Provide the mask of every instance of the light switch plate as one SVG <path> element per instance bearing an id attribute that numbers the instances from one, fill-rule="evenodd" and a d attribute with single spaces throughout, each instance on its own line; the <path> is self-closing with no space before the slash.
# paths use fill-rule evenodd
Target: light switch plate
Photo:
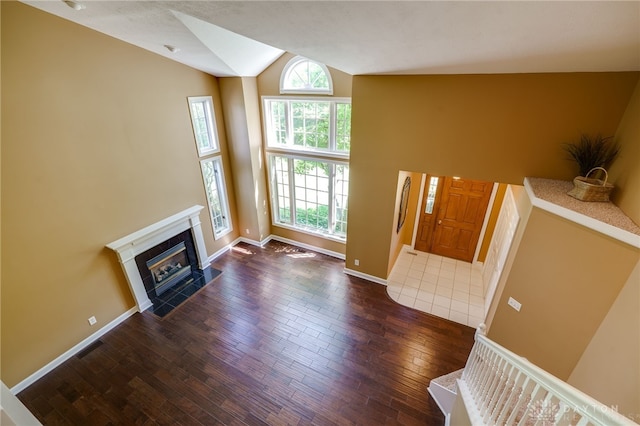
<path id="1" fill-rule="evenodd" d="M 521 308 L 522 305 L 518 301 L 511 297 L 510 297 L 508 301 L 508 305 L 512 307 L 514 309 L 519 312 Z"/>

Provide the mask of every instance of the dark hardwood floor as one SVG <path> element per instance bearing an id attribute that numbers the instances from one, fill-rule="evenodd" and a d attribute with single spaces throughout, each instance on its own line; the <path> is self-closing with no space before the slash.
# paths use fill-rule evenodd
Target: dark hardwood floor
<path id="1" fill-rule="evenodd" d="M 134 315 L 92 345 L 19 394 L 19 398 L 44 425 L 151 425 L 155 424 L 212 425 L 352 425 L 443 425 L 444 418 L 426 390 L 430 379 L 463 367 L 472 345 L 474 329 L 397 304 L 388 297 L 384 286 L 343 274 L 344 261 L 272 241 L 264 248 L 241 244 L 217 260 L 213 266 L 224 273 L 162 320 L 150 312 Z"/>

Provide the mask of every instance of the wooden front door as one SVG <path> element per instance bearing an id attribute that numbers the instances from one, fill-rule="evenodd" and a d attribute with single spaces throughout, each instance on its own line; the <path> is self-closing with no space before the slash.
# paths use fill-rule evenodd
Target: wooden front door
<path id="1" fill-rule="evenodd" d="M 435 219 L 433 238 L 430 252 L 436 254 L 469 262 L 473 260 L 475 250 L 480 234 L 492 189 L 493 183 L 460 178 L 444 177 L 441 199 Z"/>

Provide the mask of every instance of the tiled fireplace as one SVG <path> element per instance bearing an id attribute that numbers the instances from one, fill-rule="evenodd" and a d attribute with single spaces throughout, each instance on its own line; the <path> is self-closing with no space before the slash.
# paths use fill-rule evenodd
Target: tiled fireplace
<path id="1" fill-rule="evenodd" d="M 136 302 L 138 311 L 142 312 L 152 306 L 152 302 L 149 296 L 160 295 L 192 273 L 192 269 L 198 268 L 202 271 L 210 265 L 206 252 L 199 216 L 203 206 L 196 205 L 106 245 L 116 252 Z"/>

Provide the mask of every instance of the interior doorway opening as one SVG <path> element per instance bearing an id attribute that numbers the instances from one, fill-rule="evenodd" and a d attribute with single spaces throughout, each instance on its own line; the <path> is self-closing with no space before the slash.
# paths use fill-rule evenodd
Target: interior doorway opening
<path id="1" fill-rule="evenodd" d="M 495 198 L 497 185 L 491 182 L 470 179 L 454 176 L 440 176 L 425 174 L 420 195 L 419 210 L 416 215 L 416 225 L 414 229 L 413 248 L 419 251 L 436 254 L 453 259 L 471 262 L 477 259 L 477 253 L 480 248 L 481 238 L 486 230 L 492 202 Z"/>
<path id="2" fill-rule="evenodd" d="M 505 212 L 504 204 L 514 199 L 509 197 L 509 185 L 434 174 L 399 171 L 396 203 L 401 209 L 404 192 L 403 184 L 410 175 L 412 182 L 408 203 L 409 209 L 403 229 L 398 233 L 396 229 L 397 213 L 394 217 L 393 235 L 397 237 L 392 242 L 391 268 L 387 283 L 387 292 L 392 299 L 404 305 L 474 327 L 486 320 L 487 308 L 491 303 L 510 247 L 510 239 L 517 225 L 511 210 Z M 455 240 L 454 231 L 445 229 L 438 231 L 437 226 L 449 225 L 445 220 L 460 217 L 462 222 L 476 222 L 480 227 L 477 239 L 469 236 L 473 231 L 466 229 L 458 232 L 462 234 Z M 455 251 L 461 251 L 460 246 L 464 247 L 467 254 L 466 260 L 460 260 L 448 253 L 442 254 L 434 253 L 435 233 L 440 232 L 440 244 Z M 449 189 L 449 195 L 445 194 L 445 184 Z M 420 216 L 428 214 L 427 221 Z M 488 203 L 485 193 L 489 192 Z"/>

